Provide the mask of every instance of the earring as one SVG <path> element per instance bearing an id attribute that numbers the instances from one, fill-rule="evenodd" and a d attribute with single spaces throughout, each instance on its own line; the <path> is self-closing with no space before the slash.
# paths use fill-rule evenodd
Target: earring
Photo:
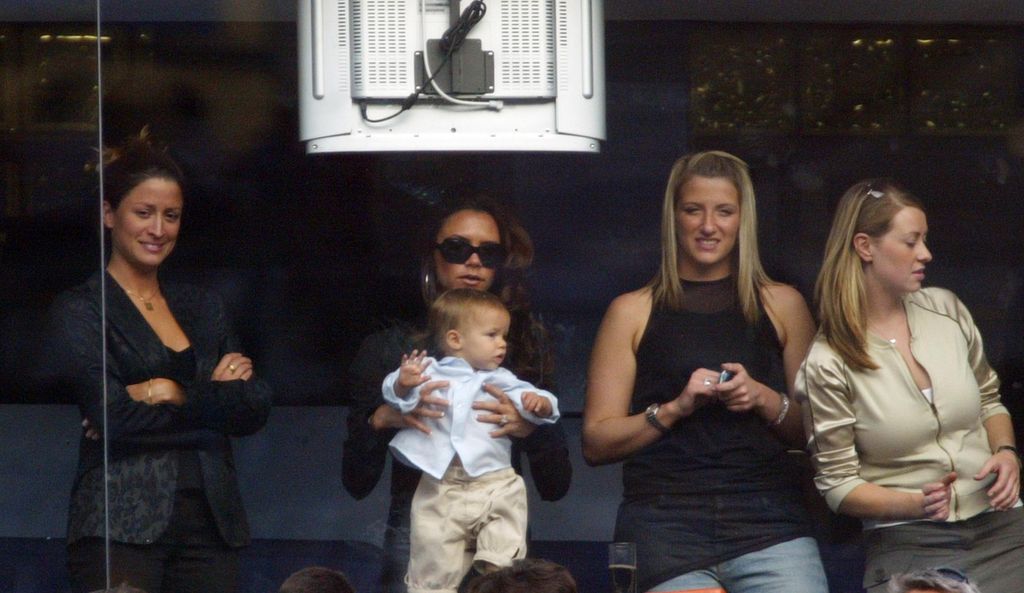
<path id="1" fill-rule="evenodd" d="M 434 277 L 432 271 L 428 268 L 423 272 L 422 283 L 422 294 L 425 300 L 429 303 L 433 301 L 436 296 L 436 292 L 434 286 Z"/>

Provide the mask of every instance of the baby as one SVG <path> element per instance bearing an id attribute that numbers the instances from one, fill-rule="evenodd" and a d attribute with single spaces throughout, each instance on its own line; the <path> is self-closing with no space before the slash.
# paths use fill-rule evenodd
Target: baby
<path id="1" fill-rule="evenodd" d="M 429 310 L 428 325 L 431 341 L 447 355 L 438 361 L 417 350 L 403 357 L 401 367 L 387 376 L 383 383 L 384 400 L 406 415 L 419 404 L 420 386 L 428 380 L 447 380 L 449 387 L 434 392 L 450 401 L 443 417 L 432 420 L 429 434 L 410 428 L 400 430 L 389 445 L 398 459 L 424 471 L 412 502 L 410 562 L 406 579 L 410 593 L 443 591 L 454 593 L 471 565 L 483 572 L 510 565 L 513 559 L 526 557 L 527 496 L 522 478 L 511 468 L 511 440 L 507 437 L 491 437 L 493 425 L 476 420 L 473 401 L 492 399 L 482 388 L 487 383 L 504 391 L 525 420 L 538 424 L 555 422 L 559 416 L 555 395 L 516 378 L 514 374 L 500 366 L 505 357 L 510 315 L 499 298 L 485 291 L 458 288 L 439 295 Z M 473 558 L 466 553 L 476 545 Z"/>

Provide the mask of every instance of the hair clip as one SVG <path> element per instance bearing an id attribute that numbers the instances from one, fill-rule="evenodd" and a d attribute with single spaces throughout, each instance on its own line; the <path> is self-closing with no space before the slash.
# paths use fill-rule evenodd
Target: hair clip
<path id="1" fill-rule="evenodd" d="M 867 195 L 873 198 L 881 198 L 884 196 L 884 192 L 877 190 L 871 189 L 869 188 L 866 193 Z"/>

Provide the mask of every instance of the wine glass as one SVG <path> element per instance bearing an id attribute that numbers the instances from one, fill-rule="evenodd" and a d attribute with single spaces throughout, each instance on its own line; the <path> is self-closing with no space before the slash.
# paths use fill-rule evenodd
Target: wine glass
<path id="1" fill-rule="evenodd" d="M 609 560 L 608 564 L 611 576 L 612 593 L 636 593 L 636 548 L 634 542 L 611 542 L 609 546 Z"/>

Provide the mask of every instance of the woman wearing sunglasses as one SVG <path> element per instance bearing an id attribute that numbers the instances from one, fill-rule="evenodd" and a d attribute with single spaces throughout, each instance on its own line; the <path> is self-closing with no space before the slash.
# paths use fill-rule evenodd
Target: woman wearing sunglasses
<path id="1" fill-rule="evenodd" d="M 787 446 L 802 447 L 803 435 L 797 404 L 786 395 L 813 334 L 813 322 L 803 299 L 795 289 L 771 281 L 762 270 L 758 254 L 754 193 L 745 163 L 730 154 L 715 151 L 686 155 L 673 165 L 663 200 L 661 268 L 649 285 L 614 299 L 598 331 L 588 377 L 583 432 L 583 454 L 591 465 L 623 461 L 624 498 L 616 520 L 615 541 L 636 542 L 639 590 L 652 592 L 824 593 L 828 587 L 794 472 L 788 470 Z"/>
<path id="2" fill-rule="evenodd" d="M 480 196 L 443 204 L 424 241 L 420 281 L 425 306 L 431 304 L 440 293 L 448 289 L 465 288 L 489 291 L 499 296 L 512 314 L 505 365 L 521 378 L 550 391 L 553 365 L 545 330 L 530 312 L 523 274 L 532 262 L 533 248 L 528 233 L 500 205 Z M 350 409 L 343 458 L 343 481 L 348 491 L 359 500 L 369 494 L 380 479 L 387 455 L 388 444 L 398 429 L 409 426 L 425 431 L 430 430 L 422 418 L 440 417 L 447 400 L 428 394 L 445 384 L 431 381 L 422 387 L 424 405 L 404 417 L 384 402 L 381 387 L 384 377 L 400 364 L 402 355 L 424 345 L 415 343 L 420 328 L 398 323 L 364 339 L 350 369 Z M 543 500 L 558 500 L 567 492 L 571 478 L 571 468 L 561 424 L 539 427 L 524 420 L 504 393 L 490 387 L 494 402 L 477 402 L 472 405 L 479 410 L 478 421 L 494 424 L 494 437 L 513 436 L 513 464 L 518 470 L 520 453 L 527 454 L 534 482 Z M 391 480 L 391 499 L 385 543 L 383 583 L 385 593 L 406 593 L 404 578 L 408 566 L 410 505 L 420 477 L 420 472 L 393 460 Z"/>

